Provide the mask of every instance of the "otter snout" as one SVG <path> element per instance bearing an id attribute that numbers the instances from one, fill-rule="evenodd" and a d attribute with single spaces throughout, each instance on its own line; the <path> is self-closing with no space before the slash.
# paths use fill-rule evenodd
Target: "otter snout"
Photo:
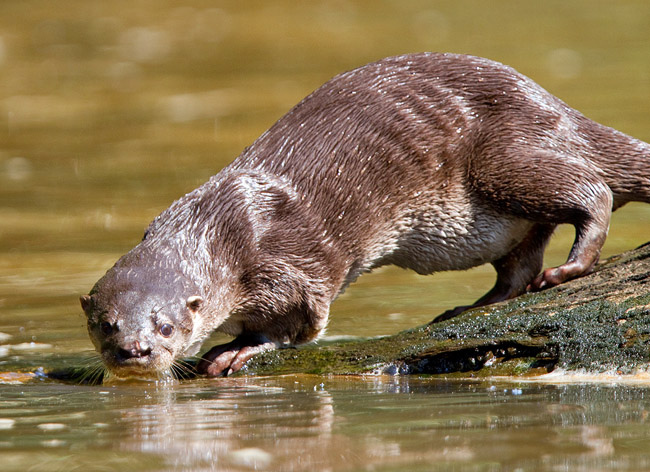
<path id="1" fill-rule="evenodd" d="M 103 341 L 101 348 L 101 357 L 111 373 L 119 377 L 144 377 L 157 376 L 158 373 L 169 368 L 173 361 L 173 356 L 165 350 L 158 349 L 154 350 L 153 346 L 144 339 L 136 340 L 123 340 L 119 341 L 114 339 Z"/>
<path id="2" fill-rule="evenodd" d="M 152 349 L 146 345 L 144 346 L 137 340 L 120 347 L 116 351 L 116 360 L 120 361 L 124 361 L 135 358 L 138 359 L 145 358 L 151 355 Z"/>

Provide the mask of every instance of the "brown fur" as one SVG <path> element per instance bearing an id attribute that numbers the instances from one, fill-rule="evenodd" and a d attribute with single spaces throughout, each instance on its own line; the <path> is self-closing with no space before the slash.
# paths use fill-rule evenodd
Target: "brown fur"
<path id="1" fill-rule="evenodd" d="M 538 290 L 587 273 L 597 261 L 607 233 L 611 211 L 630 201 L 650 201 L 650 145 L 590 120 L 512 69 L 486 59 L 448 54 L 415 54 L 388 58 L 335 77 L 298 104 L 251 145 L 235 161 L 201 187 L 178 200 L 151 224 L 142 242 L 119 261 L 82 301 L 89 320 L 89 333 L 109 366 L 119 374 L 166 369 L 172 359 L 189 354 L 214 328 L 238 337 L 231 344 L 216 347 L 205 355 L 198 368 L 211 376 L 239 369 L 254 353 L 280 345 L 302 343 L 314 339 L 326 325 L 330 302 L 361 274 L 381 265 L 394 264 L 423 273 L 465 269 L 488 262 L 497 269 L 496 286 L 473 306 L 481 305 L 516 296 L 527 289 Z M 576 240 L 566 264 L 541 272 L 544 247 L 557 224 L 566 223 L 576 226 Z M 166 339 L 166 355 L 158 354 L 163 323 L 181 327 Z M 460 307 L 441 316 L 448 319 L 468 307 Z M 152 310 L 160 320 L 151 322 Z"/>

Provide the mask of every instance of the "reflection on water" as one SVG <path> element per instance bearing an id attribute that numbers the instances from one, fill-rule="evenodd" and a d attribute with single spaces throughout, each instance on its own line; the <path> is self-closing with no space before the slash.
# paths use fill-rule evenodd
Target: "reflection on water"
<path id="1" fill-rule="evenodd" d="M 650 440 L 648 387 L 589 385 L 547 386 L 536 384 L 442 382 L 415 378 L 379 377 L 366 380 L 296 376 L 272 379 L 229 379 L 178 384 L 126 384 L 93 388 L 43 383 L 4 388 L 0 409 L 0 457 L 12 472 L 28 465 L 38 470 L 72 470 L 76 467 L 94 470 L 120 470 L 126 463 L 141 470 L 500 470 L 644 470 L 650 466 Z M 59 465 L 51 461 L 63 450 L 75 451 Z"/>
<path id="2" fill-rule="evenodd" d="M 484 2 L 333 1 L 329 2 L 160 0 L 69 1 L 0 1 L 0 461 L 2 470 L 453 470 L 643 470 L 648 468 L 647 387 L 464 384 L 381 378 L 366 381 L 323 378 L 243 379 L 169 385 L 123 384 L 98 388 L 60 385 L 19 373 L 43 367 L 84 364 L 91 348 L 77 300 L 118 257 L 137 243 L 149 221 L 172 201 L 209 178 L 299 100 L 334 74 L 388 55 L 424 50 L 472 53 L 511 64 L 589 116 L 648 141 L 650 126 L 650 4 L 641 0 L 621 2 Z M 492 269 L 423 277 L 391 267 L 360 278 L 333 306 L 329 335 L 375 336 L 424 323 L 447 308 L 472 301 L 492 286 Z M 632 205 L 616 213 L 604 253 L 610 255 L 646 242 L 650 225 L 650 205 Z M 572 239 L 571 229 L 562 227 L 547 255 L 548 265 L 565 259 Z"/>

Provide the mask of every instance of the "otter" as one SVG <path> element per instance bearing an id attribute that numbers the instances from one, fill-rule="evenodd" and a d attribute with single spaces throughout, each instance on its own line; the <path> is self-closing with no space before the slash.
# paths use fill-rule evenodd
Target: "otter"
<path id="1" fill-rule="evenodd" d="M 208 182 L 174 202 L 151 223 L 140 243 L 120 259 L 81 300 L 92 340 L 109 370 L 119 376 L 148 376 L 168 370 L 178 359 L 196 354 L 203 340 L 215 329 L 235 337 L 232 342 L 211 348 L 199 361 L 197 371 L 208 376 L 227 375 L 242 368 L 251 357 L 265 350 L 312 341 L 326 328 L 331 302 L 361 274 L 390 263 L 425 275 L 444 270 L 462 270 L 490 262 L 497 272 L 495 286 L 472 305 L 451 309 L 436 320 L 452 318 L 467 309 L 508 299 L 527 291 L 537 291 L 589 273 L 597 262 L 608 231 L 611 212 L 631 201 L 650 202 L 650 145 L 586 118 L 528 78 L 501 63 L 466 55 L 422 53 L 387 58 L 336 76 L 306 97 Z M 543 251 L 557 224 L 572 224 L 577 234 L 566 263 L 542 271 Z"/>

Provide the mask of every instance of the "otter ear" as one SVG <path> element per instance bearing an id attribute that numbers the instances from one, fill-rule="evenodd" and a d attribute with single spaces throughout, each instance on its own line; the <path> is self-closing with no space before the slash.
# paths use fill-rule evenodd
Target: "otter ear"
<path id="1" fill-rule="evenodd" d="M 194 312 L 198 311 L 204 303 L 204 299 L 200 296 L 196 295 L 195 296 L 191 296 L 186 300 L 186 304 L 187 308 Z"/>
<path id="2" fill-rule="evenodd" d="M 92 299 L 90 295 L 84 295 L 80 297 L 80 301 L 82 308 L 83 309 L 85 313 L 89 313 L 91 311 L 92 307 Z"/>

